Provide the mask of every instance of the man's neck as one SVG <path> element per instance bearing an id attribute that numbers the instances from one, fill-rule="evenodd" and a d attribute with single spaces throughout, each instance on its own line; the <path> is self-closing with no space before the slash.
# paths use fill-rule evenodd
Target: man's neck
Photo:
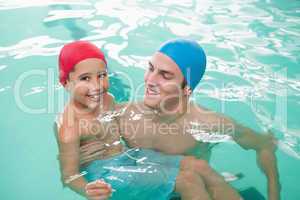
<path id="1" fill-rule="evenodd" d="M 155 117 L 153 119 L 154 122 L 162 122 L 169 123 L 174 122 L 181 118 L 182 116 L 186 114 L 187 110 L 188 104 L 187 100 L 180 103 L 179 103 L 171 109 L 165 110 L 154 110 Z"/>

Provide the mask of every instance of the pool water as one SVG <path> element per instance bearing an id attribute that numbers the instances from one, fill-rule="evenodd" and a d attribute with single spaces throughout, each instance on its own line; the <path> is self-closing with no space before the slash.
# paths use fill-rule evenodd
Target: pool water
<path id="1" fill-rule="evenodd" d="M 54 1 L 20 0 L 8 1 L 0 0 L 0 108 L 1 114 L 0 127 L 1 173 L 0 198 L 5 200 L 36 199 L 84 199 L 68 189 L 63 189 L 60 182 L 59 167 L 57 157 L 58 151 L 53 131 L 53 121 L 57 113 L 62 110 L 64 102 L 67 97 L 58 83 L 57 68 L 57 56 L 62 45 L 69 41 L 81 39 L 91 41 L 103 49 L 108 58 L 110 74 L 111 91 L 119 102 L 135 99 L 140 100 L 143 95 L 143 75 L 147 66 L 147 61 L 162 42 L 175 37 L 188 37 L 197 40 L 204 48 L 208 57 L 207 71 L 203 80 L 194 93 L 193 99 L 202 105 L 231 117 L 237 121 L 259 132 L 265 132 L 270 128 L 280 143 L 277 153 L 280 178 L 282 189 L 281 196 L 283 200 L 293 200 L 300 199 L 299 187 L 300 173 L 300 55 L 300 1 L 290 0 L 208 0 L 160 1 L 156 0 L 142 1 L 107 0 L 99 1 L 76 0 Z M 266 197 L 266 179 L 256 165 L 255 152 L 242 150 L 237 144 L 225 142 L 214 147 L 210 164 L 220 172 L 243 173 L 244 177 L 232 184 L 239 189 L 254 187 Z"/>

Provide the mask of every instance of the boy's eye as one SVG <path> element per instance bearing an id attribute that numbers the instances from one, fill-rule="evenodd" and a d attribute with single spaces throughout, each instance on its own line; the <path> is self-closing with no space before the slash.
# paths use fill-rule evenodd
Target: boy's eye
<path id="1" fill-rule="evenodd" d="M 98 77 L 101 79 L 105 78 L 107 75 L 107 73 L 105 72 L 103 73 L 98 74 Z"/>
<path id="2" fill-rule="evenodd" d="M 84 77 L 80 77 L 80 81 L 89 81 L 90 79 L 90 77 L 88 76 L 82 76 Z"/>

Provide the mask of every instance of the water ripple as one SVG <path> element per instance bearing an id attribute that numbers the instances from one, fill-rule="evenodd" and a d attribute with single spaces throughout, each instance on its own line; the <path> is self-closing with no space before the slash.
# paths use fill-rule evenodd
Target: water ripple
<path id="1" fill-rule="evenodd" d="M 59 45 L 64 44 L 62 40 L 55 39 L 48 36 L 39 36 L 35 37 L 23 40 L 14 45 L 5 47 L 0 47 L 0 54 L 4 54 L 6 56 L 10 56 L 15 58 L 16 59 L 21 59 L 27 57 L 39 55 L 40 56 L 46 56 L 57 55 L 61 47 L 57 45 Z M 52 45 L 55 43 L 56 47 L 48 47 Z"/>
<path id="2" fill-rule="evenodd" d="M 93 17 L 93 12 L 94 14 L 95 10 L 51 10 L 48 14 L 48 18 L 47 16 L 44 20 L 44 22 L 50 22 L 58 20 L 68 19 L 73 18 L 89 18 Z"/>
<path id="3" fill-rule="evenodd" d="M 5 69 L 6 67 L 7 69 L 7 65 L 0 65 L 0 71 Z"/>
<path id="4" fill-rule="evenodd" d="M 1 88 L 0 87 L 0 92 L 2 92 L 6 91 L 11 88 L 10 86 L 6 86 Z"/>
<path id="5" fill-rule="evenodd" d="M 44 1 L 36 0 L 10 0 L 12 1 L 1 0 L 0 3 L 0 10 L 6 10 L 22 8 L 31 7 L 38 7 L 52 5 L 90 5 L 90 3 L 85 1 L 86 0 L 70 0 L 66 1 L 48 0 L 42 0 Z"/>
<path id="6" fill-rule="evenodd" d="M 46 88 L 43 86 L 35 86 L 37 87 L 33 87 L 30 89 L 32 90 L 24 94 L 24 96 L 28 96 L 39 93 L 43 92 Z"/>

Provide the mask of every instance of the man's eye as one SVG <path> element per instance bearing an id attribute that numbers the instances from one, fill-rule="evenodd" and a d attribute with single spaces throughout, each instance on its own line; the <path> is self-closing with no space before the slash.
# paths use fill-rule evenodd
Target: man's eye
<path id="1" fill-rule="evenodd" d="M 89 81 L 90 79 L 90 77 L 86 76 L 84 76 L 80 78 L 80 81 Z"/>
<path id="2" fill-rule="evenodd" d="M 148 70 L 150 71 L 154 71 L 154 68 L 151 66 L 149 66 Z"/>
<path id="3" fill-rule="evenodd" d="M 164 79 L 168 79 L 168 80 L 172 79 L 172 75 L 168 73 L 162 73 L 162 75 Z"/>

